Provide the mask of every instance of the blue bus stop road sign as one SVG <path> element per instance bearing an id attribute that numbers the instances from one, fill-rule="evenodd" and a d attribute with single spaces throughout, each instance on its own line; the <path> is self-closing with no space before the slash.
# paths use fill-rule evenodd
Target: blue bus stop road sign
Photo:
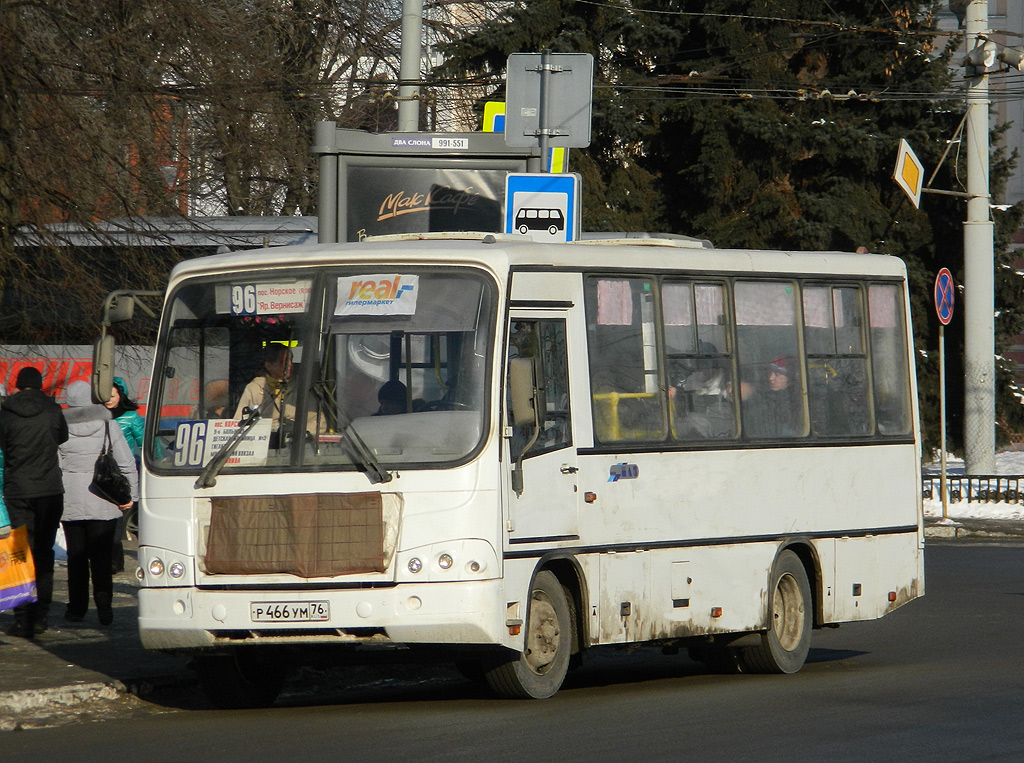
<path id="1" fill-rule="evenodd" d="M 505 233 L 523 235 L 542 242 L 566 242 L 578 240 L 580 235 L 580 223 L 579 206 L 581 197 L 580 188 L 581 178 L 577 173 L 557 174 L 509 173 L 506 178 L 505 209 Z"/>
<path id="2" fill-rule="evenodd" d="M 938 319 L 943 326 L 948 325 L 952 318 L 954 310 L 954 284 L 952 275 L 947 268 L 941 268 L 935 280 L 934 295 Z"/>

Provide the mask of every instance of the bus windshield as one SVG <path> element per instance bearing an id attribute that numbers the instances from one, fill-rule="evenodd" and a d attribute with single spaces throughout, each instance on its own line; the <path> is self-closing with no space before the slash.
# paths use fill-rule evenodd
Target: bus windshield
<path id="1" fill-rule="evenodd" d="M 168 302 L 163 340 L 157 354 L 146 456 L 155 471 L 197 473 L 221 453 L 215 472 L 337 469 L 375 471 L 374 463 L 390 469 L 447 465 L 470 459 L 484 437 L 495 289 L 491 283 L 472 271 L 401 269 L 393 272 L 313 271 L 198 279 L 178 287 Z"/>

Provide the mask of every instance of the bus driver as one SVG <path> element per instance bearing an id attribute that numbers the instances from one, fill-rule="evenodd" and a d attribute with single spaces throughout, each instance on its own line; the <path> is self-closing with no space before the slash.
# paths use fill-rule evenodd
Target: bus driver
<path id="1" fill-rule="evenodd" d="M 269 414 L 272 420 L 271 447 L 276 447 L 282 414 L 286 421 L 294 420 L 296 413 L 294 404 L 286 401 L 293 364 L 293 353 L 287 346 L 277 343 L 269 343 L 264 347 L 263 358 L 264 374 L 257 376 L 245 386 L 235 413 L 235 419 L 241 421 L 245 414 L 245 409 L 259 410 L 262 418 Z M 316 411 L 308 411 L 306 429 L 311 434 L 317 434 L 318 430 Z M 319 430 L 325 428 L 322 421 Z"/>

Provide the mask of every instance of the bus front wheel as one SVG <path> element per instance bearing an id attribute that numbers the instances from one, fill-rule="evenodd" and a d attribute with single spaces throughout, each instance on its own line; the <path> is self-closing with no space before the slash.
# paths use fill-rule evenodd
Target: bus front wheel
<path id="1" fill-rule="evenodd" d="M 573 632 L 570 610 L 565 591 L 554 574 L 545 570 L 534 576 L 527 615 L 524 652 L 500 658 L 486 670 L 485 677 L 491 689 L 501 696 L 519 699 L 543 699 L 554 695 L 561 686 L 569 666 Z"/>
<path id="2" fill-rule="evenodd" d="M 259 653 L 257 648 L 235 647 L 226 655 L 197 657 L 191 665 L 207 698 L 217 707 L 223 709 L 244 709 L 268 707 L 275 701 L 283 686 L 287 673 L 283 660 Z"/>
<path id="3" fill-rule="evenodd" d="M 769 620 L 767 629 L 761 636 L 759 645 L 742 648 L 742 660 L 747 673 L 795 673 L 803 666 L 809 651 L 812 626 L 812 602 L 808 578 L 802 562 L 794 552 L 786 550 L 778 556 L 773 566 L 770 583 L 768 609 Z"/>

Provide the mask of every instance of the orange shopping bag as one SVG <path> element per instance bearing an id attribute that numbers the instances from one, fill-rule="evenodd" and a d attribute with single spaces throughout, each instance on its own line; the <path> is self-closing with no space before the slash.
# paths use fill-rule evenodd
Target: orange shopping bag
<path id="1" fill-rule="evenodd" d="M 37 601 L 36 581 L 34 563 L 28 542 L 27 528 L 22 526 L 13 529 L 10 536 L 0 540 L 0 610 L 9 610 L 20 605 Z"/>

